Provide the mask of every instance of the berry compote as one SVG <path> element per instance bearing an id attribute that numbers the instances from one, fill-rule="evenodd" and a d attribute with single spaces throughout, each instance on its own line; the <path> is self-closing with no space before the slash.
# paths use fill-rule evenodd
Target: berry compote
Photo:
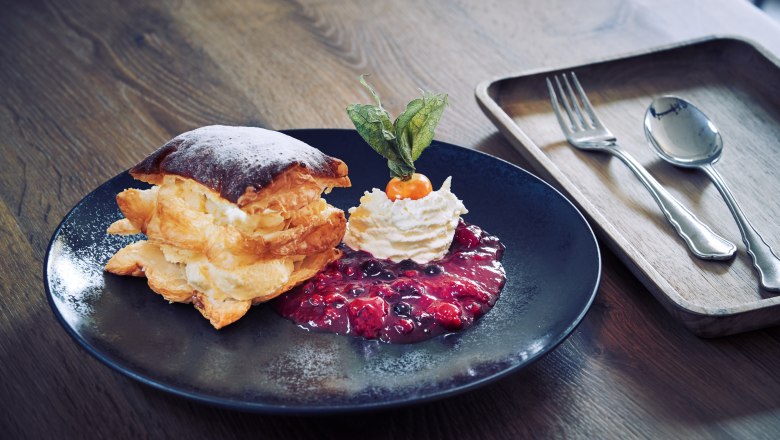
<path id="1" fill-rule="evenodd" d="M 460 220 L 448 253 L 441 259 L 425 264 L 418 264 L 410 260 L 396 262 L 374 258 L 371 254 L 341 245 L 343 256 L 325 267 L 319 274 L 274 301 L 275 308 L 283 316 L 308 329 L 351 335 L 393 343 L 411 343 L 431 338 L 438 335 L 462 330 L 473 325 L 474 321 L 492 308 L 506 281 L 505 272 L 500 262 L 504 249 L 498 238 Z"/>

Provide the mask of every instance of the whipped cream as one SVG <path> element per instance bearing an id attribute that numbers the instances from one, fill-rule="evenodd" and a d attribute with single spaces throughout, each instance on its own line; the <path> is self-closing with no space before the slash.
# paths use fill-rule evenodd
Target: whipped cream
<path id="1" fill-rule="evenodd" d="M 453 239 L 460 215 L 469 213 L 462 202 L 450 190 L 452 177 L 448 177 L 438 191 L 434 191 L 418 200 L 406 199 L 391 201 L 382 190 L 375 188 L 370 192 L 366 192 L 360 200 L 360 205 L 349 209 L 350 216 L 343 242 L 349 247 L 371 253 L 374 257 L 396 261 L 410 259 L 419 264 L 442 258 L 447 252 Z"/>

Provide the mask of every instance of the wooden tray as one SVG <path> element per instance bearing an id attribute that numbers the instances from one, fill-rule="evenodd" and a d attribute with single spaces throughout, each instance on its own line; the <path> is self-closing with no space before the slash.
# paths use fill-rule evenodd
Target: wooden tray
<path id="1" fill-rule="evenodd" d="M 710 338 L 780 324 L 780 296 L 761 289 L 736 225 L 723 199 L 702 172 L 674 168 L 658 159 L 644 137 L 642 122 L 645 110 L 654 97 L 671 93 L 689 99 L 712 118 L 724 137 L 724 152 L 716 167 L 722 173 L 751 222 L 776 252 L 780 250 L 780 66 L 777 58 L 751 42 L 737 38 L 712 38 L 580 66 L 527 72 L 483 82 L 475 89 L 479 104 L 493 122 L 534 167 L 535 172 L 567 194 L 589 218 L 598 235 L 673 315 L 698 335 Z M 544 77 L 574 70 L 605 125 L 617 136 L 620 143 L 674 195 L 712 229 L 739 246 L 735 260 L 724 262 L 708 262 L 694 257 L 663 216 L 651 196 L 622 162 L 605 154 L 577 151 L 566 142 L 552 112 Z"/>

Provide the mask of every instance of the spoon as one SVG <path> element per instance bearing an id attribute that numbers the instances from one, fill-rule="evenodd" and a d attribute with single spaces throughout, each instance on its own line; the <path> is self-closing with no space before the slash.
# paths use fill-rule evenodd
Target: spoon
<path id="1" fill-rule="evenodd" d="M 780 259 L 749 222 L 731 193 L 722 177 L 712 165 L 720 158 L 723 146 L 722 138 L 717 128 L 702 111 L 684 99 L 672 96 L 664 96 L 654 100 L 646 111 L 644 122 L 645 132 L 647 138 L 661 158 L 670 163 L 680 167 L 700 169 L 711 179 L 725 200 L 738 225 L 748 253 L 752 258 L 754 266 L 759 273 L 761 286 L 767 290 L 780 291 Z"/>

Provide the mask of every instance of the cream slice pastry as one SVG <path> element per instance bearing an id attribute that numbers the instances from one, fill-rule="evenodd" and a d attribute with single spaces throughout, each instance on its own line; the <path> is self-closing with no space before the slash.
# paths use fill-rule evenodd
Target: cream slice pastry
<path id="1" fill-rule="evenodd" d="M 123 217 L 109 227 L 108 233 L 125 235 L 144 234 L 139 240 L 120 249 L 106 264 L 106 270 L 114 274 L 146 277 L 150 288 L 170 302 L 192 303 L 215 328 L 221 328 L 241 318 L 251 305 L 270 300 L 309 278 L 342 254 L 336 248 L 344 233 L 346 221 L 343 211 L 329 205 L 321 195 L 332 188 L 350 186 L 345 163 L 285 134 L 255 127 L 206 126 L 196 129 L 173 138 L 130 170 L 132 177 L 153 185 L 147 189 L 128 188 L 117 195 L 117 202 Z"/>

